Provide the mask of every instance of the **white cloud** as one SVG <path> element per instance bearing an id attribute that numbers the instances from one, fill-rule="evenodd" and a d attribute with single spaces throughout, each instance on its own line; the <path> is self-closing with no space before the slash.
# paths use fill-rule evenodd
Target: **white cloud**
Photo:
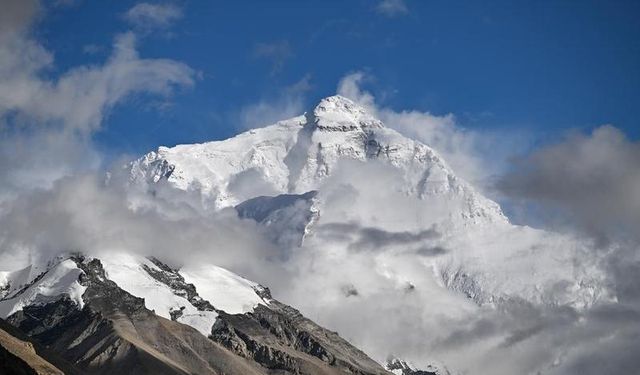
<path id="1" fill-rule="evenodd" d="M 269 270 L 271 266 L 265 260 L 277 253 L 254 222 L 240 219 L 233 209 L 216 212 L 201 213 L 185 202 L 184 192 L 180 195 L 168 188 L 161 191 L 154 197 L 134 189 L 126 189 L 127 175 L 114 174 L 107 184 L 102 172 L 81 174 L 59 179 L 49 189 L 24 192 L 15 199 L 0 204 L 0 261 L 4 270 L 7 265 L 3 262 L 7 259 L 17 263 L 40 257 L 46 259 L 59 253 L 80 250 L 90 254 L 106 256 L 113 251 L 126 251 L 144 255 L 156 255 L 175 265 L 185 264 L 184 254 L 178 256 L 175 249 L 189 250 L 189 261 L 206 261 L 247 273 L 260 274 L 252 268 Z"/>
<path id="2" fill-rule="evenodd" d="M 436 150 L 459 176 L 486 192 L 493 185 L 492 179 L 506 167 L 506 161 L 509 157 L 523 149 L 527 141 L 524 136 L 514 131 L 510 132 L 494 132 L 485 129 L 481 132 L 472 131 L 458 125 L 456 118 L 453 114 L 435 115 L 431 113 L 414 110 L 404 110 L 398 111 L 379 105 L 373 95 L 361 87 L 371 78 L 362 72 L 358 71 L 341 78 L 336 92 L 355 101 L 374 114 L 388 126 L 407 136 L 420 141 Z"/>
<path id="3" fill-rule="evenodd" d="M 54 65 L 54 56 L 31 33 L 30 27 L 39 13 L 39 3 L 32 1 L 9 2 L 0 17 L 7 17 L 11 22 L 0 22 L 0 136 L 0 146 L 2 157 L 0 161 L 0 201 L 22 189 L 42 188 L 49 187 L 55 179 L 89 168 L 95 168 L 101 160 L 91 144 L 91 135 L 101 127 L 105 118 L 113 108 L 133 95 L 155 95 L 167 98 L 178 88 L 191 86 L 194 82 L 194 72 L 188 65 L 169 59 L 147 59 L 140 57 L 136 49 L 136 36 L 130 32 L 117 35 L 114 40 L 111 54 L 101 64 L 76 66 L 58 75 L 50 74 Z"/>
<path id="4" fill-rule="evenodd" d="M 5 116 L 10 113 L 16 113 L 30 120 L 42 123 L 60 122 L 68 130 L 89 133 L 99 128 L 103 119 L 110 109 L 132 94 L 139 93 L 147 93 L 165 96 L 171 94 L 176 87 L 193 85 L 194 71 L 185 64 L 166 59 L 146 59 L 140 58 L 135 48 L 135 36 L 131 32 L 116 36 L 112 54 L 103 65 L 74 67 L 56 80 L 43 79 L 40 73 L 51 65 L 53 60 L 52 55 L 36 42 L 21 37 L 0 45 L 0 116 Z"/>
<path id="5" fill-rule="evenodd" d="M 377 12 L 386 16 L 391 17 L 399 16 L 408 14 L 409 10 L 404 0 L 382 0 L 377 4 L 376 9 Z"/>
<path id="6" fill-rule="evenodd" d="M 375 99 L 372 94 L 361 89 L 361 86 L 368 77 L 363 72 L 357 71 L 344 76 L 339 82 L 337 89 L 337 94 L 344 96 L 356 102 L 364 107 L 368 110 L 373 112 L 377 112 L 375 104 Z"/>
<path id="7" fill-rule="evenodd" d="M 528 373 L 571 374 L 626 373 L 638 367 L 637 350 L 639 336 L 637 326 L 640 308 L 640 290 L 635 276 L 640 268 L 638 247 L 639 159 L 638 143 L 630 141 L 618 130 L 611 126 L 602 126 L 589 135 L 574 134 L 559 142 L 539 149 L 515 163 L 513 170 L 499 178 L 500 192 L 549 209 L 546 224 L 554 230 L 569 230 L 569 235 L 585 239 L 585 245 L 575 259 L 576 265 L 597 264 L 599 276 L 618 300 L 605 300 L 588 309 L 575 309 L 567 305 L 549 306 L 514 301 L 497 309 L 483 309 L 463 317 L 439 320 L 403 301 L 396 301 L 400 311 L 380 301 L 391 301 L 394 297 L 377 298 L 373 301 L 362 301 L 367 293 L 361 290 L 363 283 L 357 279 L 351 282 L 359 292 L 360 300 L 351 297 L 345 309 L 322 307 L 332 312 L 323 316 L 328 325 L 335 325 L 364 343 L 377 341 L 363 336 L 359 331 L 375 325 L 376 315 L 370 308 L 386 311 L 386 316 L 399 316 L 410 322 L 411 330 L 399 325 L 382 337 L 402 337 L 398 340 L 387 340 L 387 344 L 417 361 L 429 352 L 463 372 L 481 368 L 484 373 L 501 374 Z M 368 77 L 359 71 L 345 77 L 339 84 L 338 93 L 352 98 L 371 110 L 390 127 L 424 142 L 438 151 L 457 173 L 468 180 L 492 183 L 486 178 L 506 171 L 508 151 L 519 151 L 519 140 L 510 134 L 480 133 L 461 128 L 452 114 L 440 116 L 418 111 L 398 111 L 378 105 L 373 95 L 362 88 Z M 503 234 L 488 242 L 493 249 L 503 240 L 507 254 L 516 254 L 523 238 L 509 241 Z M 565 249 L 563 245 L 554 251 L 550 242 L 537 245 L 557 256 Z M 366 312 L 358 317 L 362 325 L 346 317 L 346 310 Z M 553 226 L 559 216 L 571 222 L 574 228 Z M 432 306 L 433 296 L 427 296 L 423 302 Z M 435 304 L 440 312 L 448 311 L 441 303 Z M 380 334 L 379 330 L 368 330 L 369 334 Z M 539 255 L 531 260 L 539 261 L 545 257 Z M 299 302 L 303 307 L 305 303 L 299 296 Z M 372 352 L 379 350 L 372 344 Z M 481 258 L 488 259 L 485 252 Z"/>
<path id="8" fill-rule="evenodd" d="M 146 29 L 157 28 L 164 28 L 183 17 L 182 10 L 174 4 L 158 4 L 144 3 L 145 2 L 137 4 L 127 11 L 123 17 L 134 26 Z"/>
<path id="9" fill-rule="evenodd" d="M 16 33 L 24 31 L 31 23 L 40 10 L 40 4 L 38 0 L 6 0 L 2 2 L 2 12 L 0 12 L 0 42 L 8 35 L 10 36 Z"/>
<path id="10" fill-rule="evenodd" d="M 291 118 L 302 114 L 305 110 L 305 94 L 311 87 L 311 75 L 306 75 L 300 80 L 282 90 L 281 94 L 273 98 L 264 98 L 241 109 L 239 115 L 239 129 L 242 130 L 266 126 L 281 120 Z"/>

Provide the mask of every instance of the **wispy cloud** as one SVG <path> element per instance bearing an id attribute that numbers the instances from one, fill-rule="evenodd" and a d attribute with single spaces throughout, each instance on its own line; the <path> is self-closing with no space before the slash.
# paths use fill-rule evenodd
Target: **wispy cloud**
<path id="1" fill-rule="evenodd" d="M 395 17 L 405 15 L 409 13 L 409 10 L 404 0 L 382 0 L 377 4 L 376 9 L 378 13 L 388 17 Z"/>
<path id="2" fill-rule="evenodd" d="M 41 8 L 40 2 L 36 0 L 7 0 L 2 2 L 2 12 L 0 12 L 0 38 L 4 38 L 7 34 L 11 34 L 22 31 L 30 25 Z"/>
<path id="3" fill-rule="evenodd" d="M 381 119 L 388 126 L 435 149 L 458 175 L 482 189 L 487 193 L 493 188 L 493 178 L 507 167 L 507 159 L 525 148 L 530 141 L 526 134 L 513 131 L 492 131 L 484 128 L 482 132 L 469 130 L 459 124 L 454 114 L 437 115 L 426 111 L 410 110 L 397 111 L 379 104 L 372 93 L 363 88 L 373 77 L 361 71 L 356 71 L 343 77 L 338 85 L 337 93 L 358 102 Z"/>
<path id="4" fill-rule="evenodd" d="M 84 45 L 82 49 L 85 54 L 91 55 L 95 55 L 100 53 L 104 51 L 105 49 L 104 47 L 96 44 L 86 44 L 88 45 Z"/>
<path id="5" fill-rule="evenodd" d="M 130 31 L 114 37 L 111 54 L 101 63 L 75 66 L 57 75 L 42 74 L 54 65 L 54 56 L 30 31 L 30 27 L 39 14 L 40 4 L 36 2 L 17 1 L 4 8 L 1 17 L 8 17 L 12 22 L 0 22 L 0 115 L 0 131 L 3 131 L 0 146 L 2 157 L 0 161 L 0 197 L 22 189 L 49 186 L 55 179 L 96 165 L 98 156 L 91 146 L 91 135 L 100 128 L 111 110 L 136 94 L 159 96 L 167 99 L 179 88 L 194 85 L 194 71 L 184 63 L 168 59 L 147 59 L 140 56 L 136 48 L 136 35 Z"/>
<path id="6" fill-rule="evenodd" d="M 255 57 L 267 59 L 271 64 L 271 74 L 273 75 L 279 73 L 284 66 L 285 62 L 293 56 L 293 51 L 290 44 L 287 40 L 282 40 L 266 43 L 259 43 L 254 46 L 253 53 Z"/>
<path id="7" fill-rule="evenodd" d="M 160 28 L 166 28 L 183 16 L 182 10 L 176 5 L 167 3 L 165 4 L 138 3 L 126 12 L 124 16 L 125 19 L 134 26 L 145 29 Z"/>
<path id="8" fill-rule="evenodd" d="M 307 75 L 298 81 L 284 88 L 279 95 L 271 98 L 263 98 L 256 102 L 245 106 L 240 110 L 239 117 L 239 129 L 244 130 L 269 125 L 281 120 L 293 117 L 302 114 L 306 108 L 304 107 L 305 101 L 305 95 L 311 88 L 311 76 Z"/>
<path id="9" fill-rule="evenodd" d="M 135 47 L 136 39 L 135 35 L 129 32 L 117 36 L 114 41 L 112 54 L 102 66 L 82 66 L 71 69 L 56 80 L 43 80 L 38 73 L 52 63 L 53 57 L 40 45 L 31 40 L 19 39 L 0 45 L 0 54 L 7 57 L 0 61 L 0 70 L 11 74 L 3 75 L 2 84 L 0 88 L 0 116 L 5 115 L 9 112 L 18 112 L 27 118 L 41 123 L 52 122 L 59 122 L 69 129 L 87 133 L 98 129 L 107 112 L 125 98 L 132 94 L 141 92 L 159 95 L 169 95 L 175 87 L 192 85 L 194 81 L 194 71 L 185 64 L 166 59 L 146 59 L 140 58 Z"/>

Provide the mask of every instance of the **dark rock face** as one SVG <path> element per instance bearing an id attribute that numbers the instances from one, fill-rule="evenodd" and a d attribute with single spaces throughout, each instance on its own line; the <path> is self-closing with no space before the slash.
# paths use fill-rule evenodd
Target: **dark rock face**
<path id="1" fill-rule="evenodd" d="M 156 183 L 163 179 L 168 179 L 171 175 L 175 169 L 175 166 L 171 164 L 166 160 L 159 159 L 150 163 L 149 168 L 150 173 L 148 183 Z"/>
<path id="2" fill-rule="evenodd" d="M 258 305 L 251 314 L 228 314 L 217 309 L 219 316 L 212 330 L 211 338 L 242 357 L 253 360 L 268 369 L 304 374 L 344 372 L 360 374 L 386 373 L 380 366 L 335 333 L 323 329 L 301 315 L 297 310 L 273 300 L 268 288 L 259 285 L 254 290 L 260 297 L 269 302 L 269 307 Z M 177 270 L 172 269 L 157 259 L 151 258 L 151 260 L 160 270 L 144 267 L 147 272 L 157 280 L 169 286 L 175 293 L 186 298 L 199 309 L 206 310 L 213 309 L 212 304 L 198 296 L 195 286 L 187 283 Z M 170 313 L 175 320 L 181 315 L 182 311 L 174 311 Z"/>
<path id="3" fill-rule="evenodd" d="M 159 317 L 145 308 L 143 299 L 133 296 L 121 289 L 113 282 L 107 279 L 99 260 L 86 261 L 81 258 L 73 258 L 85 273 L 79 280 L 87 288 L 83 296 L 85 307 L 81 310 L 66 297 L 44 305 L 30 306 L 10 317 L 9 321 L 37 341 L 58 353 L 68 361 L 76 365 L 85 374 L 262 374 L 261 367 L 239 357 L 202 335 L 193 328 Z"/>
<path id="4" fill-rule="evenodd" d="M 0 374 L 27 375 L 36 375 L 38 374 L 34 368 L 21 358 L 15 355 L 1 345 L 0 346 Z"/>
<path id="5" fill-rule="evenodd" d="M 221 313 L 213 328 L 211 338 L 243 357 L 252 359 L 270 369 L 287 371 L 292 373 L 313 374 L 320 368 L 327 366 L 334 369 L 339 373 L 366 374 L 382 374 L 387 372 L 375 362 L 338 335 L 319 326 L 303 316 L 296 310 L 272 299 L 268 307 L 258 305 L 252 313 L 233 315 Z"/>
<path id="6" fill-rule="evenodd" d="M 1 286 L 0 287 L 0 299 L 3 299 L 8 293 L 11 287 L 11 284 L 9 283 L 5 284 L 7 285 Z"/>
<path id="7" fill-rule="evenodd" d="M 186 282 L 184 278 L 178 271 L 171 268 L 154 257 L 148 259 L 155 264 L 161 270 L 159 271 L 143 265 L 143 267 L 147 273 L 155 279 L 171 288 L 173 293 L 186 299 L 200 311 L 216 311 L 209 301 L 205 300 L 199 296 L 194 285 Z M 177 312 L 176 312 L 176 319 L 182 314 Z"/>
<path id="8" fill-rule="evenodd" d="M 0 318 L 0 374 L 13 374 L 18 375 L 27 374 L 50 375 L 77 375 L 81 374 L 79 370 L 52 351 L 39 344 L 25 334 L 25 333 Z"/>

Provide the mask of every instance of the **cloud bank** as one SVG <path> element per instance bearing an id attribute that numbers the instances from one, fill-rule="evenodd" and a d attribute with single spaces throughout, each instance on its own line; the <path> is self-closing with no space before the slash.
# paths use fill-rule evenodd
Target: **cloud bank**
<path id="1" fill-rule="evenodd" d="M 589 134 L 574 132 L 557 142 L 545 146 L 514 162 L 513 168 L 498 180 L 498 188 L 517 201 L 536 208 L 536 215 L 542 215 L 545 223 L 592 239 L 591 254 L 585 254 L 585 258 L 599 256 L 606 273 L 609 286 L 615 291 L 616 302 L 601 304 L 583 313 L 578 319 L 557 327 L 558 332 L 548 338 L 554 340 L 551 344 L 564 342 L 563 364 L 549 373 L 590 374 L 635 372 L 640 366 L 636 348 L 640 347 L 640 287 L 637 276 L 640 266 L 640 217 L 638 213 L 640 198 L 640 144 L 627 139 L 621 131 L 610 125 L 605 125 L 595 129 Z"/>
<path id="2" fill-rule="evenodd" d="M 398 111 L 378 104 L 375 97 L 363 88 L 366 82 L 372 78 L 360 70 L 343 76 L 338 85 L 337 93 L 353 100 L 366 108 L 384 122 L 386 126 L 396 130 L 408 137 L 418 140 L 436 150 L 458 175 L 482 190 L 486 194 L 493 195 L 495 178 L 504 172 L 509 158 L 527 149 L 531 141 L 525 134 L 512 130 L 501 129 L 476 131 L 465 128 L 459 125 L 454 114 L 436 115 L 431 113 L 414 110 L 404 110 Z"/>
<path id="3" fill-rule="evenodd" d="M 579 133 L 570 134 L 563 142 L 546 146 L 523 158 L 517 160 L 511 171 L 498 180 L 498 188 L 515 199 L 537 203 L 548 209 L 568 215 L 566 219 L 579 225 L 581 229 L 602 240 L 609 240 L 612 234 L 616 237 L 625 234 L 633 235 L 635 241 L 640 239 L 640 143 L 629 141 L 621 131 L 610 125 L 595 128 L 590 135 Z"/>

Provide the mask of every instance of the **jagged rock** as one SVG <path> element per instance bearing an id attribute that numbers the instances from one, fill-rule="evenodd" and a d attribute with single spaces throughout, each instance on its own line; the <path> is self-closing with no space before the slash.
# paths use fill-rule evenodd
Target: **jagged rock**
<path id="1" fill-rule="evenodd" d="M 110 279 L 100 260 L 75 256 L 69 259 L 79 268 L 78 280 L 65 280 L 71 283 L 78 282 L 84 289 L 81 302 L 62 294 L 50 302 L 28 305 L 8 317 L 8 321 L 38 342 L 59 354 L 86 374 L 109 374 L 117 372 L 136 374 L 264 374 L 276 372 L 297 374 L 384 374 L 386 370 L 334 333 L 323 329 L 304 317 L 296 310 L 272 299 L 268 289 L 256 284 L 252 289 L 270 305 L 259 304 L 250 312 L 242 314 L 229 314 L 221 310 L 209 338 L 190 326 L 163 318 L 146 308 L 145 299 L 131 295 Z M 141 265 L 139 269 L 171 288 L 175 293 L 200 302 L 201 306 L 213 308 L 212 304 L 200 297 L 194 285 L 186 282 L 182 275 L 156 258 L 151 263 L 157 268 Z M 55 266 L 40 279 L 49 277 L 47 273 L 56 271 Z"/>
<path id="2" fill-rule="evenodd" d="M 72 365 L 48 349 L 39 344 L 15 327 L 0 318 L 0 374 L 13 375 L 79 375 L 80 371 Z"/>
<path id="3" fill-rule="evenodd" d="M 144 299 L 133 296 L 119 288 L 114 282 L 107 279 L 99 259 L 85 260 L 76 258 L 74 260 L 84 273 L 80 281 L 87 289 L 83 295 L 84 306 L 81 310 L 73 301 L 64 297 L 48 304 L 29 306 L 9 317 L 9 321 L 39 342 L 54 350 L 88 374 L 110 374 L 118 372 L 136 374 L 210 374 L 233 373 L 259 374 L 263 373 L 260 367 L 238 357 L 204 336 L 191 327 L 159 317 L 144 307 Z"/>
<path id="4" fill-rule="evenodd" d="M 210 302 L 199 296 L 194 285 L 186 282 L 183 276 L 176 270 L 172 269 L 157 259 L 151 256 L 150 260 L 161 270 L 156 270 L 145 265 L 143 267 L 147 273 L 159 281 L 169 286 L 174 292 L 177 295 L 185 298 L 199 310 L 202 311 L 215 311 L 215 309 Z"/>
<path id="5" fill-rule="evenodd" d="M 397 358 L 391 357 L 387 361 L 385 368 L 391 372 L 396 375 L 450 375 L 447 369 L 442 369 L 438 367 L 433 365 L 429 365 L 427 369 L 423 370 L 419 369 L 412 365 L 407 362 Z"/>
<path id="6" fill-rule="evenodd" d="M 251 314 L 233 315 L 222 313 L 213 328 L 211 338 L 244 357 L 251 358 L 269 368 L 286 370 L 296 373 L 315 373 L 308 368 L 309 362 L 301 353 L 309 355 L 326 364 L 347 373 L 364 374 L 382 374 L 386 373 L 379 365 L 338 335 L 319 326 L 303 316 L 298 311 L 273 299 L 269 306 L 257 306 Z"/>

